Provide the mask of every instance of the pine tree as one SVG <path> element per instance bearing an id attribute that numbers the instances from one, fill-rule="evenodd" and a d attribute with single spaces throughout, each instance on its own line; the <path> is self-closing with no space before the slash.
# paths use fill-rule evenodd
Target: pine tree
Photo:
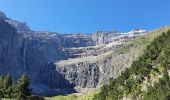
<path id="1" fill-rule="evenodd" d="M 4 79 L 3 78 L 5 77 L 1 76 L 0 79 L 0 100 L 3 96 L 3 81 Z"/>
<path id="2" fill-rule="evenodd" d="M 19 80 L 18 79 L 17 85 L 19 96 L 18 94 L 18 99 L 25 99 L 29 96 L 31 95 L 31 90 L 30 92 L 29 86 L 30 82 L 28 76 L 24 75 L 23 74 Z"/>
<path id="3" fill-rule="evenodd" d="M 12 91 L 10 89 L 12 85 L 12 79 L 10 75 L 9 74 L 5 76 L 3 82 L 3 84 L 4 96 L 8 98 L 11 98 Z"/>
<path id="4" fill-rule="evenodd" d="M 10 86 L 12 85 L 12 79 L 10 75 L 9 74 L 5 76 L 4 79 L 3 84 L 3 88 L 6 89 Z"/>

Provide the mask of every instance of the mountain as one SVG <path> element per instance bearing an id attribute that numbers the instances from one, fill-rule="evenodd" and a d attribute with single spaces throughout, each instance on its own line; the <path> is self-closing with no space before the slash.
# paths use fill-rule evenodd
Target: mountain
<path id="1" fill-rule="evenodd" d="M 141 100 L 169 100 L 170 98 L 170 71 L 170 65 L 169 67 L 170 61 L 169 57 L 170 47 L 170 28 L 169 30 L 165 32 L 161 32 L 161 34 L 154 39 L 144 50 L 144 51 L 141 56 L 138 57 L 138 59 L 134 60 L 130 68 L 128 68 L 123 72 L 122 72 L 120 76 L 115 79 L 111 78 L 109 84 L 102 87 L 100 93 L 96 95 L 95 100 L 116 100 L 120 99 L 125 100 L 130 100 L 134 99 Z"/>
<path id="2" fill-rule="evenodd" d="M 127 68 L 129 68 L 133 61 L 137 59 L 141 55 L 148 44 L 152 41 L 160 34 L 157 33 L 166 32 L 170 27 L 166 27 L 159 30 L 150 32 L 145 30 L 140 29 L 136 29 L 126 33 L 116 32 L 105 32 L 99 31 L 95 33 L 91 34 L 60 34 L 53 32 L 33 31 L 24 23 L 7 18 L 4 13 L 0 12 L 0 74 L 10 74 L 15 81 L 24 73 L 28 75 L 31 81 L 31 87 L 34 94 L 45 96 L 49 96 L 61 94 L 66 94 L 79 92 L 81 93 L 85 93 L 92 89 L 97 88 L 109 83 L 109 78 L 116 78 Z"/>
<path id="3" fill-rule="evenodd" d="M 136 95 L 133 94 L 132 96 L 131 92 L 127 97 L 126 91 L 125 90 L 122 97 L 119 96 L 123 94 L 119 92 L 119 89 L 124 88 L 128 88 L 124 86 L 131 84 L 135 86 L 136 86 L 137 85 L 132 82 L 132 83 L 123 84 L 123 86 L 120 81 L 126 82 L 126 79 L 125 79 L 128 74 L 124 74 L 126 73 L 126 70 L 130 69 L 130 71 L 132 66 L 133 68 L 133 65 L 134 61 L 138 60 L 145 52 L 147 47 L 159 36 L 163 33 L 167 33 L 170 28 L 170 27 L 163 27 L 163 28 L 156 30 L 153 31 L 146 35 L 126 42 L 126 45 L 125 45 L 118 49 L 120 51 L 116 52 L 112 52 L 115 54 L 108 54 L 110 55 L 114 55 L 111 57 L 115 57 L 116 54 L 118 59 L 121 55 L 124 55 L 123 61 L 122 58 L 121 58 L 117 60 L 109 60 L 113 62 L 109 66 L 114 67 L 117 71 L 117 72 L 115 71 L 116 75 L 112 77 L 114 78 L 110 78 L 110 83 L 105 85 L 100 88 L 95 89 L 85 95 L 80 95 L 74 94 L 76 95 L 61 96 L 57 96 L 49 99 L 54 100 L 113 100 L 122 99 L 126 100 L 137 99 L 142 99 L 140 98 L 131 98 Z M 153 90 L 156 89 L 160 86 L 158 85 L 157 84 L 157 88 L 152 88 L 150 89 L 155 91 L 151 92 L 146 92 L 146 90 L 143 94 L 139 94 L 141 95 L 145 94 L 145 96 L 146 98 L 149 94 L 153 94 L 151 96 L 155 95 L 156 92 L 158 97 L 161 93 L 163 94 L 164 92 L 160 91 L 160 92 Z M 152 85 L 154 81 L 151 80 L 155 78 L 151 78 L 150 80 L 145 80 L 144 83 L 147 84 L 143 86 L 146 88 L 146 86 L 150 84 L 148 81 L 152 81 Z M 151 74 L 152 76 L 155 75 L 157 77 L 161 76 L 157 73 L 155 74 L 154 70 Z M 166 92 L 167 90 L 163 88 L 162 87 L 165 87 L 165 85 L 161 85 L 163 86 L 160 88 L 164 89 L 166 94 Z M 121 67 L 120 68 L 118 67 L 122 65 L 125 66 L 125 63 L 127 67 Z M 133 48 L 127 48 L 127 46 L 131 46 Z M 128 59 L 134 59 L 132 62 Z M 140 87 L 142 85 L 140 84 L 136 84 Z M 145 100 L 151 100 L 151 98 L 147 99 Z M 141 62 L 141 60 L 137 61 L 140 62 Z M 142 69 L 142 67 L 138 69 Z M 158 80 L 156 77 L 156 81 Z M 144 73 L 145 71 L 141 72 Z M 161 95 L 160 98 L 158 99 L 161 99 Z M 129 60 L 130 62 L 130 63 L 128 62 Z M 137 71 L 136 71 L 137 73 L 139 72 Z M 155 99 L 156 98 L 152 99 L 155 100 Z M 161 59 L 163 58 L 158 58 Z M 161 67 L 160 70 L 162 69 Z M 119 97 L 119 98 L 115 98 L 118 97 Z M 164 38 L 163 40 L 165 40 Z M 140 63 L 139 65 L 141 65 Z M 103 66 L 102 64 L 101 66 Z M 116 64 L 116 68 L 115 66 Z M 107 67 L 109 68 L 111 67 Z M 107 76 L 109 76 L 108 74 Z M 130 80 L 129 78 L 128 80 Z M 120 88 L 119 86 L 120 84 Z M 134 93 L 136 93 L 135 91 Z M 147 93 L 148 95 L 146 95 Z M 129 55 L 130 54 L 132 55 Z M 133 78 L 133 75 L 132 76 Z"/>

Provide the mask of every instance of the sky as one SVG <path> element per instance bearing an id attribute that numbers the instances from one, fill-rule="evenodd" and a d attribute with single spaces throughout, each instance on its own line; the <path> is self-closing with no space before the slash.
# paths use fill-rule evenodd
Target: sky
<path id="1" fill-rule="evenodd" d="M 48 31 L 62 33 L 93 33 L 97 31 L 117 31 L 124 32 L 139 28 L 143 29 L 150 30 L 165 26 L 170 25 L 170 10 L 169 6 L 170 4 L 170 0 L 0 0 L 0 11 L 5 12 L 8 17 L 22 22 L 26 22 L 32 30 L 41 31 Z"/>

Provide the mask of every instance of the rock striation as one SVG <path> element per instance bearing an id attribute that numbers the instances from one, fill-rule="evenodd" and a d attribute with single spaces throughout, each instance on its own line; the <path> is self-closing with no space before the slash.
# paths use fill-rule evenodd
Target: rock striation
<path id="1" fill-rule="evenodd" d="M 22 68 L 22 53 L 21 49 L 22 47 L 23 39 L 21 35 L 17 34 L 16 30 L 8 24 L 3 20 L 0 20 L 0 74 L 11 73 L 11 74 L 15 80 L 18 76 L 19 76 L 24 72 L 24 68 Z"/>

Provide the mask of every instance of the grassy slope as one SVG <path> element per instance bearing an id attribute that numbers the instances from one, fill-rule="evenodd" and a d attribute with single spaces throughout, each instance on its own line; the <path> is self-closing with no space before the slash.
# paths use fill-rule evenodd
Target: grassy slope
<path id="1" fill-rule="evenodd" d="M 148 88 L 153 86 L 153 85 L 158 83 L 160 86 L 159 80 L 163 79 L 164 78 L 164 74 L 168 71 L 164 69 L 164 66 L 160 66 L 160 64 L 156 61 L 152 61 L 152 63 L 151 64 L 154 69 L 159 69 L 157 70 L 150 70 L 149 75 L 149 76 L 144 78 L 143 82 L 140 84 L 136 84 L 136 78 L 140 77 L 140 74 L 137 76 L 134 73 L 130 75 L 130 77 L 123 81 L 126 81 L 122 83 L 112 83 L 115 84 L 105 88 L 109 88 L 113 89 L 113 91 L 109 89 L 109 94 L 107 93 L 107 89 L 103 89 L 103 91 L 100 95 L 104 95 L 102 94 L 104 93 L 108 94 L 106 96 L 107 100 L 111 100 L 111 98 L 116 97 L 116 99 L 121 98 L 121 97 L 117 97 L 116 92 L 113 92 L 117 89 L 120 90 L 124 89 L 123 92 L 123 100 L 132 100 L 134 96 L 138 98 L 133 99 L 142 99 L 146 97 L 146 92 L 150 94 L 151 93 L 147 92 Z M 169 28 L 170 29 L 169 27 L 167 27 L 160 30 L 158 30 L 154 32 L 153 33 L 146 36 L 139 38 L 141 39 L 130 41 L 132 42 L 128 42 L 128 44 L 136 45 L 140 46 L 141 50 L 146 48 L 146 47 L 152 40 L 163 32 L 167 32 Z M 156 92 L 155 91 L 157 90 L 153 90 L 156 88 L 152 88 L 152 91 Z M 149 65 L 150 59 L 148 59 L 149 62 L 145 62 L 148 63 Z M 126 86 L 122 86 L 122 84 L 126 84 Z M 122 81 L 119 79 L 116 82 Z M 138 62 L 142 62 L 140 59 Z M 145 74 L 147 73 L 143 74 L 141 75 L 147 75 Z M 122 91 L 118 91 L 121 93 L 122 93 Z M 126 76 L 124 73 L 123 76 Z M 163 95 L 162 97 L 166 95 L 162 94 Z M 165 46 L 166 48 L 166 45 L 162 45 Z M 167 80 L 164 81 L 167 82 Z M 133 69 L 132 72 L 134 71 Z M 156 97 L 155 94 L 154 96 Z M 101 97 L 103 96 L 98 96 Z M 105 99 L 100 99 L 103 100 Z M 150 53 L 152 53 L 151 51 Z M 160 61 L 162 61 L 161 59 Z M 137 72 L 139 73 L 141 72 Z M 128 89 L 129 87 L 129 91 Z M 160 89 L 162 89 L 161 87 Z M 119 95 L 121 96 L 121 94 Z M 146 100 L 148 100 L 147 98 Z M 143 68 L 142 69 L 143 71 Z M 132 83 L 129 83 L 130 82 Z"/>
<path id="2" fill-rule="evenodd" d="M 92 100 L 95 94 L 99 93 L 100 89 L 98 89 L 94 91 L 90 91 L 87 95 L 82 95 L 78 96 L 74 95 L 62 96 L 57 96 L 49 98 L 45 98 L 48 100 Z"/>
<path id="3" fill-rule="evenodd" d="M 169 27 L 164 27 L 153 31 L 149 32 L 149 34 L 135 39 L 127 42 L 128 43 L 124 43 L 126 44 L 120 49 L 116 52 L 117 54 L 126 53 L 130 51 L 129 45 L 130 46 L 135 46 L 139 51 L 139 53 L 142 53 L 143 51 L 149 43 L 153 41 L 155 38 L 156 37 L 160 35 L 160 33 L 165 32 L 166 32 L 170 29 L 170 25 Z"/>

